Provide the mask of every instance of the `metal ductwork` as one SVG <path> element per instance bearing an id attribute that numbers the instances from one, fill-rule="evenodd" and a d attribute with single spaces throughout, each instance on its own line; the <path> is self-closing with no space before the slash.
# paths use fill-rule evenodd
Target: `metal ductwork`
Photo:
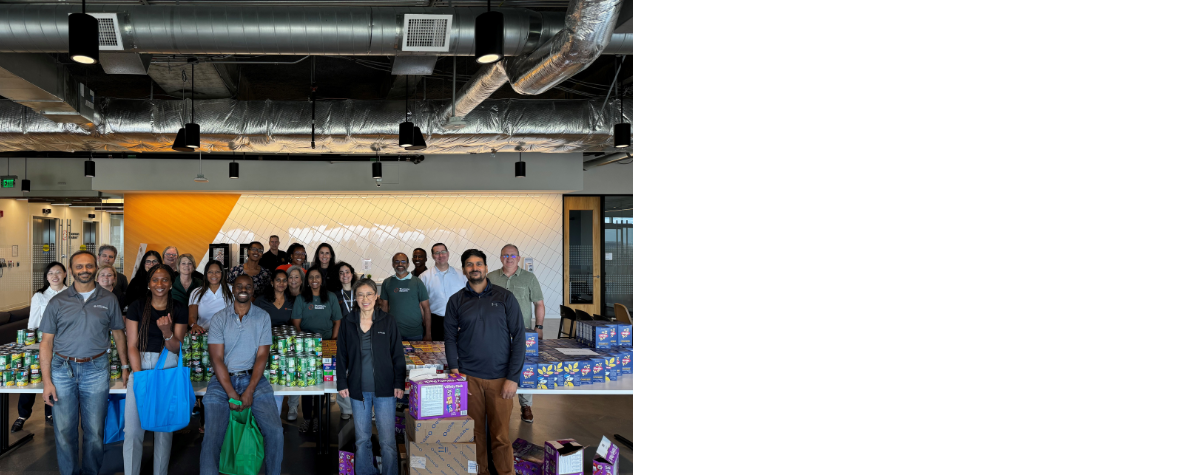
<path id="1" fill-rule="evenodd" d="M 89 8 L 89 13 L 115 13 L 112 24 L 104 23 L 101 27 L 113 29 L 124 51 L 146 54 L 207 54 L 320 55 L 404 55 L 471 56 L 474 49 L 474 20 L 485 8 L 291 7 L 284 9 L 274 5 L 241 6 L 223 5 L 182 6 L 96 5 Z M 0 52 L 66 52 L 68 45 L 68 15 L 79 11 L 77 5 L 0 5 Z M 533 52 L 565 27 L 565 14 L 534 11 L 520 8 L 496 9 L 503 12 L 505 20 L 505 56 L 515 56 Z M 407 51 L 403 49 L 405 14 L 453 15 L 451 27 L 442 39 L 446 51 Z M 630 54 L 632 49 L 632 32 L 624 35 L 610 54 Z"/>
<path id="2" fill-rule="evenodd" d="M 306 101 L 240 101 L 220 99 L 196 101 L 196 120 L 202 132 L 202 152 L 290 153 L 329 153 L 398 154 L 407 152 L 398 146 L 397 128 L 406 113 L 403 101 L 322 101 L 317 103 L 315 149 L 310 148 L 311 103 Z M 433 116 L 446 107 L 449 101 L 411 101 L 412 121 L 427 135 L 425 154 L 511 152 L 517 151 L 555 153 L 613 150 L 612 127 L 618 121 L 615 99 L 606 104 L 601 100 L 487 100 L 481 109 L 467 118 L 467 126 L 451 132 L 436 123 Z M 14 102 L 0 101 L 0 152 L 47 151 L 169 152 L 176 133 L 186 120 L 187 101 L 104 99 L 98 103 L 95 132 L 73 124 L 55 123 Z M 624 107 L 626 122 L 632 118 L 633 102 L 627 98 Z"/>
<path id="3" fill-rule="evenodd" d="M 632 153 L 622 152 L 616 152 L 592 159 L 588 160 L 583 163 L 583 169 L 584 171 L 617 162 L 628 159 L 632 159 L 633 157 Z"/>
<path id="4" fill-rule="evenodd" d="M 442 113 L 443 122 L 453 116 L 465 117 L 507 81 L 519 94 L 534 95 L 540 94 L 582 71 L 598 58 L 609 44 L 623 0 L 574 0 L 566 15 L 566 26 L 549 40 L 530 53 L 517 57 L 510 57 L 480 69 L 462 89 L 455 102 Z"/>
<path id="5" fill-rule="evenodd" d="M 47 118 L 47 122 L 63 124 L 91 125 L 93 121 L 93 93 L 77 81 L 71 79 L 65 67 L 55 62 L 51 56 L 43 54 L 29 53 L 27 54 L 0 54 L 0 95 L 19 105 L 22 113 L 28 112 L 26 107 Z"/>

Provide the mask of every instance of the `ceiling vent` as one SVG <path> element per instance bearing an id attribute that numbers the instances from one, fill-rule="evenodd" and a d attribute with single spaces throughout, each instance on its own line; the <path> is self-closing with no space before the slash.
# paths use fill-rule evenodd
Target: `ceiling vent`
<path id="1" fill-rule="evenodd" d="M 401 51 L 426 52 L 449 52 L 449 35 L 452 25 L 453 15 L 404 14 L 404 37 Z"/>
<path id="2" fill-rule="evenodd" d="M 124 50 L 123 44 L 119 32 L 119 25 L 116 13 L 90 13 L 90 15 L 96 18 L 99 24 L 99 49 L 103 51 L 106 50 Z"/>

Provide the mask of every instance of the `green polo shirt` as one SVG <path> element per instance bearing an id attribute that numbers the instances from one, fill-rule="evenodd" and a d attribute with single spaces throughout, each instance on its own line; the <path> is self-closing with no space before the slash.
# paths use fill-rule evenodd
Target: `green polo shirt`
<path id="1" fill-rule="evenodd" d="M 387 299 L 390 314 L 395 318 L 402 337 L 424 337 L 425 331 L 420 302 L 429 300 L 428 290 L 420 279 L 413 278 L 410 272 L 404 279 L 399 279 L 393 275 L 384 280 L 382 285 L 383 297 Z"/>
<path id="2" fill-rule="evenodd" d="M 497 285 L 513 293 L 519 304 L 524 322 L 527 329 L 531 329 L 535 327 L 534 316 L 534 303 L 543 300 L 543 296 L 539 281 L 533 273 L 518 267 L 515 273 L 510 277 L 505 275 L 502 268 L 488 273 L 486 277 L 492 284 Z"/>
<path id="3" fill-rule="evenodd" d="M 327 297 L 326 302 L 322 303 L 318 298 L 313 297 L 312 302 L 306 302 L 302 295 L 296 298 L 292 312 L 292 319 L 301 320 L 300 325 L 301 330 L 308 332 L 321 334 L 323 339 L 332 339 L 333 322 L 343 318 L 339 302 L 335 294 L 326 291 Z"/>

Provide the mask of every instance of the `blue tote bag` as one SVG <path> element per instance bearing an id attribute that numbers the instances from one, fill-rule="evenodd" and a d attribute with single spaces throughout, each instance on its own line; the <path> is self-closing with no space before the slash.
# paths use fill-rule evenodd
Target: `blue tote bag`
<path id="1" fill-rule="evenodd" d="M 164 347 L 154 369 L 134 373 L 131 377 L 133 379 L 132 388 L 136 396 L 136 402 L 139 419 L 144 430 L 156 432 L 174 432 L 187 426 L 191 418 L 191 411 L 196 399 L 187 368 L 181 351 L 177 367 L 159 370 L 164 365 L 169 352 Z"/>
<path id="2" fill-rule="evenodd" d="M 111 394 L 108 396 L 107 409 L 104 431 L 104 444 L 109 444 L 124 441 L 126 396 L 122 394 Z"/>

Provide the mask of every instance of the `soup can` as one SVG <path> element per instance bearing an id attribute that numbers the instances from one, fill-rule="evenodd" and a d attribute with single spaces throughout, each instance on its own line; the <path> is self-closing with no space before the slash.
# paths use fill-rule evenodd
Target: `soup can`
<path id="1" fill-rule="evenodd" d="M 24 362 L 25 350 L 17 350 L 10 354 L 10 369 L 17 370 L 24 368 Z"/>
<path id="2" fill-rule="evenodd" d="M 11 369 L 10 363 L 11 359 L 11 355 L 7 352 L 0 352 L 0 370 L 7 370 Z"/>
<path id="3" fill-rule="evenodd" d="M 33 328 L 25 330 L 25 337 L 24 341 L 26 346 L 30 346 L 37 343 L 37 330 Z"/>
<path id="4" fill-rule="evenodd" d="M 32 351 L 30 353 L 32 357 L 29 366 L 30 370 L 35 370 L 40 369 L 40 351 Z"/>
<path id="5" fill-rule="evenodd" d="M 285 378 L 284 383 L 286 387 L 293 387 L 296 385 L 295 378 L 295 371 L 288 370 L 284 370 L 284 376 Z"/>
<path id="6" fill-rule="evenodd" d="M 24 345 L 27 330 L 23 329 L 18 329 L 17 332 L 17 337 L 16 342 L 22 345 Z"/>
<path id="7" fill-rule="evenodd" d="M 15 381 L 13 376 L 13 372 L 10 370 L 5 370 L 0 373 L 0 377 L 2 377 L 3 385 L 10 387 L 15 385 Z"/>
<path id="8" fill-rule="evenodd" d="M 267 370 L 268 374 L 268 381 L 273 385 L 278 383 L 278 379 L 277 370 L 273 368 Z"/>
<path id="9" fill-rule="evenodd" d="M 39 369 L 30 369 L 30 382 L 33 384 L 42 383 L 42 378 L 41 373 Z"/>
<path id="10" fill-rule="evenodd" d="M 13 372 L 16 384 L 14 384 L 18 387 L 26 387 L 29 383 L 29 376 L 27 370 L 17 370 Z"/>

